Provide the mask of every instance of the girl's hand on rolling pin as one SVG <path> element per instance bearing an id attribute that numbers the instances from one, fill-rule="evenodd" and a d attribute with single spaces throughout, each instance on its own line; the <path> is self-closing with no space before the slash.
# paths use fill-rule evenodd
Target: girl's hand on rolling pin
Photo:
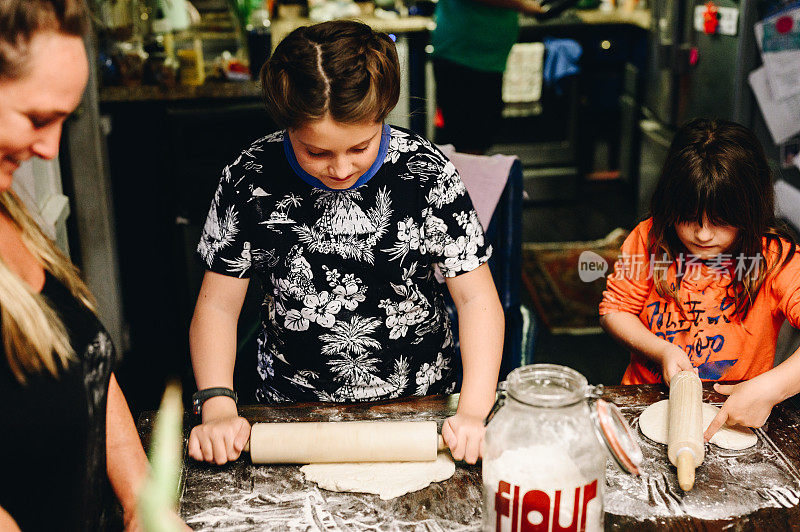
<path id="1" fill-rule="evenodd" d="M 774 405 L 781 401 L 780 397 L 776 397 L 777 388 L 771 381 L 768 372 L 750 380 L 733 385 L 714 384 L 714 388 L 718 393 L 729 396 L 714 419 L 710 423 L 704 434 L 705 441 L 709 441 L 712 436 L 725 424 L 761 428 L 766 422 Z"/>
<path id="2" fill-rule="evenodd" d="M 452 457 L 456 460 L 463 460 L 470 464 L 475 464 L 483 453 L 483 441 L 485 430 L 483 417 L 457 413 L 456 415 L 446 419 L 442 428 L 442 437 L 450 449 Z"/>
<path id="3" fill-rule="evenodd" d="M 672 377 L 677 373 L 686 370 L 698 373 L 698 369 L 694 368 L 686 352 L 677 345 L 669 343 L 661 354 L 661 362 L 664 381 L 669 387 Z"/>
<path id="4" fill-rule="evenodd" d="M 222 465 L 229 461 L 234 461 L 239 457 L 250 436 L 250 424 L 243 418 L 238 416 L 235 402 L 230 397 L 219 396 L 208 399 L 202 407 L 203 423 L 194 427 L 190 434 L 188 449 L 189 455 L 196 460 L 205 461 Z"/>

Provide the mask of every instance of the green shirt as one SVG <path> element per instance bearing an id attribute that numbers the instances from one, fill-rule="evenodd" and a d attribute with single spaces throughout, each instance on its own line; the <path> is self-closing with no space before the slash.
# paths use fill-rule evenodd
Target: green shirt
<path id="1" fill-rule="evenodd" d="M 509 9 L 493 7 L 474 0 L 439 0 L 436 9 L 436 29 L 432 32 L 431 43 L 434 49 L 433 56 L 448 60 L 478 70 L 500 72 L 505 70 L 507 58 L 511 48 L 518 38 L 519 25 L 517 12 Z"/>

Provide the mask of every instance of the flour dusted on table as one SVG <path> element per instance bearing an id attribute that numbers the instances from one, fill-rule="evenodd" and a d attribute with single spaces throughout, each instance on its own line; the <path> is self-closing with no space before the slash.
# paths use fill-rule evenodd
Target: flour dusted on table
<path id="1" fill-rule="evenodd" d="M 537 530 L 602 530 L 602 479 L 585 477 L 563 447 L 554 445 L 535 445 L 527 447 L 506 450 L 496 459 L 483 461 L 483 475 L 485 530 L 530 530 L 532 525 Z M 500 527 L 496 527 L 499 519 Z"/>

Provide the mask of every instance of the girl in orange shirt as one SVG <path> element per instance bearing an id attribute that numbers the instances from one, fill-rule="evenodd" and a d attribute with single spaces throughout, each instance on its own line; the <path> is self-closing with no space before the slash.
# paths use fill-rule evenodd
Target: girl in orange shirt
<path id="1" fill-rule="evenodd" d="M 715 390 L 729 396 L 719 414 L 706 431 L 706 440 L 724 423 L 762 427 L 774 405 L 800 391 L 800 356 L 797 352 L 777 367 L 772 368 L 778 331 L 786 318 L 795 327 L 800 326 L 800 255 L 790 234 L 780 227 L 775 217 L 771 173 L 761 145 L 749 129 L 729 121 L 698 119 L 687 123 L 676 133 L 651 202 L 651 217 L 638 225 L 625 241 L 600 305 L 601 324 L 607 332 L 631 350 L 631 360 L 623 378 L 623 384 L 666 383 L 680 370 L 694 370 L 704 380 L 744 381 L 735 385 L 713 385 Z"/>

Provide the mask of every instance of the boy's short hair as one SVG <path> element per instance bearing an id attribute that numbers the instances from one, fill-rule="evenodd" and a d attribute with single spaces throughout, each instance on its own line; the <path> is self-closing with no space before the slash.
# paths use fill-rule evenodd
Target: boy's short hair
<path id="1" fill-rule="evenodd" d="M 336 122 L 353 123 L 373 120 L 381 123 L 398 102 L 400 87 L 400 67 L 394 42 L 384 33 L 373 31 L 368 25 L 355 21 L 333 21 L 299 28 L 291 32 L 275 49 L 271 57 L 263 66 L 260 76 L 267 110 L 279 127 L 293 129 L 305 122 L 320 119 L 329 114 Z"/>

